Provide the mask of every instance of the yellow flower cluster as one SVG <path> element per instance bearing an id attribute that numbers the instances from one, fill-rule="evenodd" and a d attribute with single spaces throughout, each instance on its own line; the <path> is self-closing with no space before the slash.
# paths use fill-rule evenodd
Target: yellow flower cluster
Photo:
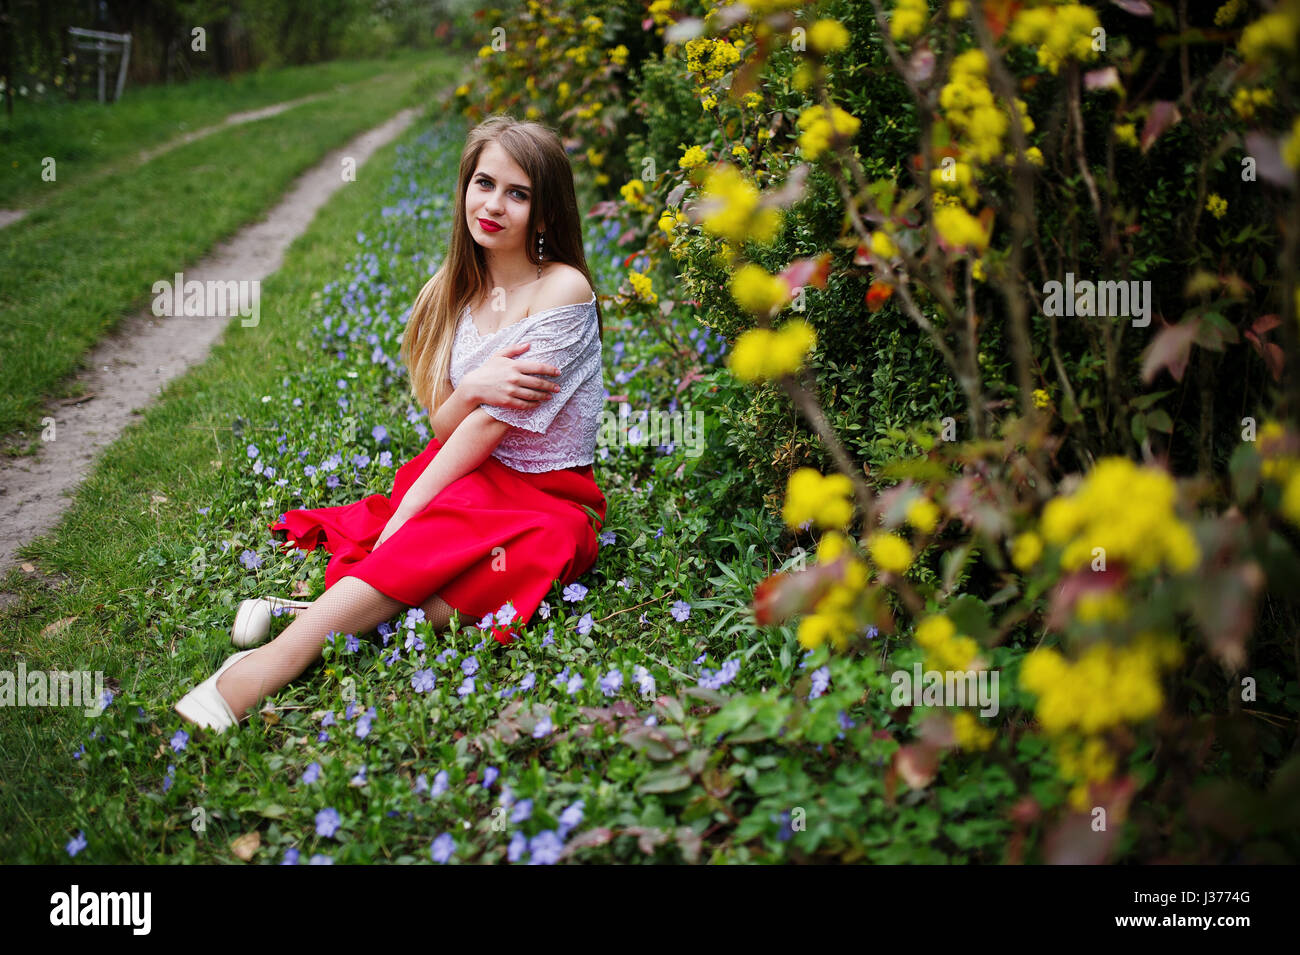
<path id="1" fill-rule="evenodd" d="M 768 315 L 775 309 L 785 304 L 790 294 L 790 288 L 783 278 L 771 274 L 757 264 L 749 263 L 736 270 L 730 281 L 730 291 L 733 298 L 746 310 L 759 315 Z"/>
<path id="2" fill-rule="evenodd" d="M 690 70 L 700 74 L 707 80 L 718 80 L 737 64 L 741 59 L 739 49 L 744 43 L 740 40 L 729 42 L 721 38 L 698 37 L 687 42 L 685 48 L 687 65 Z"/>
<path id="3" fill-rule="evenodd" d="M 890 259 L 896 257 L 899 253 L 898 247 L 893 240 L 887 233 L 878 230 L 871 233 L 871 252 L 883 259 Z"/>
<path id="4" fill-rule="evenodd" d="M 928 11 L 926 0 L 897 0 L 890 23 L 891 38 L 897 41 L 907 41 L 919 36 L 925 27 Z"/>
<path id="5" fill-rule="evenodd" d="M 728 364 L 733 374 L 742 381 L 752 382 L 774 378 L 798 371 L 809 351 L 815 346 L 816 336 L 812 328 L 803 319 L 793 319 L 778 330 L 752 329 L 740 336 L 728 358 Z"/>
<path id="6" fill-rule="evenodd" d="M 761 95 L 757 92 L 752 91 L 746 93 L 742 99 L 743 105 L 749 108 L 754 109 L 761 105 L 763 100 Z"/>
<path id="7" fill-rule="evenodd" d="M 882 570 L 899 575 L 905 574 L 913 559 L 913 555 L 909 544 L 899 536 L 886 532 L 876 532 L 867 539 L 867 549 L 873 563 Z"/>
<path id="8" fill-rule="evenodd" d="M 679 159 L 679 167 L 688 170 L 704 164 L 708 159 L 707 154 L 702 147 L 695 145 L 691 145 Z"/>
<path id="9" fill-rule="evenodd" d="M 1043 548 L 1043 542 L 1040 536 L 1032 531 L 1025 531 L 1011 540 L 1011 558 L 1014 565 L 1022 571 L 1027 571 L 1036 565 L 1042 554 Z"/>
<path id="10" fill-rule="evenodd" d="M 1051 404 L 1051 398 L 1049 393 L 1043 389 L 1035 389 L 1032 394 L 1033 402 L 1035 407 L 1041 409 L 1049 408 Z"/>
<path id="11" fill-rule="evenodd" d="M 723 163 L 711 170 L 703 185 L 701 198 L 713 207 L 702 222 L 704 229 L 737 244 L 749 239 L 762 243 L 769 242 L 776 237 L 782 223 L 782 212 L 775 207 L 760 208 L 759 190 L 734 165 Z"/>
<path id="12" fill-rule="evenodd" d="M 908 523 L 922 533 L 930 533 L 937 525 L 940 514 L 939 508 L 930 498 L 922 496 L 914 500 L 907 508 L 905 516 Z"/>
<path id="13" fill-rule="evenodd" d="M 1222 219 L 1227 210 L 1227 201 L 1217 193 L 1211 193 L 1207 198 L 1205 205 L 1206 210 L 1217 219 Z"/>
<path id="14" fill-rule="evenodd" d="M 668 235 L 672 236 L 677 225 L 687 223 L 689 220 L 678 212 L 674 210 L 665 209 L 660 215 L 658 222 L 658 227 Z"/>
<path id="15" fill-rule="evenodd" d="M 1043 510 L 1040 532 L 1047 541 L 1064 547 L 1060 566 L 1070 571 L 1090 564 L 1096 548 L 1103 548 L 1106 561 L 1119 561 L 1139 572 L 1151 571 L 1163 564 L 1177 572 L 1191 572 L 1200 561 L 1200 551 L 1190 528 L 1177 517 L 1174 507 L 1178 491 L 1171 477 L 1160 468 L 1139 466 L 1124 457 L 1110 457 L 1100 460 L 1074 495 L 1054 497 Z"/>
<path id="16" fill-rule="evenodd" d="M 642 211 L 653 211 L 653 207 L 646 203 L 644 199 L 646 192 L 646 185 L 641 179 L 632 179 L 620 188 L 620 193 L 626 202 L 635 209 Z"/>
<path id="17" fill-rule="evenodd" d="M 592 50 L 591 48 L 585 45 L 579 45 L 565 50 L 564 56 L 572 60 L 576 66 L 588 66 Z"/>
<path id="18" fill-rule="evenodd" d="M 1158 714 L 1163 702 L 1160 679 L 1161 670 L 1175 667 L 1182 659 L 1182 651 L 1176 639 L 1143 632 L 1130 645 L 1120 646 L 1104 641 L 1094 643 L 1073 663 L 1053 648 L 1032 650 L 1024 659 L 1020 673 L 1020 686 L 1038 696 L 1036 715 L 1044 730 L 1051 734 L 1073 731 L 1094 735 L 1122 724 L 1141 722 Z"/>
<path id="19" fill-rule="evenodd" d="M 915 642 L 925 650 L 925 669 L 962 672 L 968 671 L 977 660 L 979 646 L 970 636 L 958 635 L 954 623 L 946 615 L 938 614 L 924 618 L 916 625 L 914 636 Z"/>
<path id="20" fill-rule="evenodd" d="M 845 475 L 837 473 L 824 476 L 814 469 L 804 467 L 793 472 L 788 480 L 782 515 L 785 522 L 791 529 L 798 529 L 810 521 L 820 528 L 842 530 L 850 523 L 854 512 L 852 483 Z"/>
<path id="21" fill-rule="evenodd" d="M 673 18 L 668 14 L 672 7 L 673 0 L 653 0 L 648 9 L 648 13 L 658 28 L 657 32 L 661 32 L 663 27 L 673 22 Z"/>
<path id="22" fill-rule="evenodd" d="M 931 170 L 931 185 L 936 192 L 936 202 L 941 194 L 957 196 L 969 207 L 974 207 L 978 200 L 978 196 L 974 187 L 974 179 L 971 164 L 956 161 L 950 164 L 942 164 Z"/>
<path id="23" fill-rule="evenodd" d="M 979 220 L 959 206 L 944 205 L 936 208 L 934 214 L 934 226 L 942 240 L 952 249 L 972 249 L 982 252 L 988 247 L 989 236 Z"/>
<path id="24" fill-rule="evenodd" d="M 1280 507 L 1283 517 L 1300 527 L 1300 457 L 1284 454 L 1275 444 L 1284 436 L 1284 428 L 1277 421 L 1267 421 L 1260 427 L 1257 437 L 1263 459 L 1261 466 L 1261 477 L 1282 485 L 1283 491 Z"/>
<path id="25" fill-rule="evenodd" d="M 988 162 L 1003 153 L 1003 141 L 1010 125 L 1010 116 L 997 102 L 987 82 L 989 60 L 981 50 L 973 49 L 956 56 L 950 69 L 948 81 L 940 91 L 940 104 L 948 121 L 964 143 L 971 159 L 979 163 Z M 1023 130 L 1027 134 L 1035 128 L 1025 103 L 1017 99 Z"/>
<path id="26" fill-rule="evenodd" d="M 1244 0 L 1227 0 L 1215 13 L 1214 21 L 1216 26 L 1225 27 L 1229 25 L 1236 20 L 1240 13 Z"/>
<path id="27" fill-rule="evenodd" d="M 1283 0 L 1274 11 L 1247 25 L 1243 30 L 1237 47 L 1248 64 L 1262 62 L 1272 53 L 1279 54 L 1281 58 L 1295 58 L 1300 37 L 1300 0 Z"/>
<path id="28" fill-rule="evenodd" d="M 1069 797 L 1070 806 L 1078 811 L 1087 811 L 1089 784 L 1093 782 L 1103 782 L 1111 778 L 1117 769 L 1117 762 L 1114 755 L 1101 737 L 1086 737 L 1073 733 L 1057 736 L 1053 742 L 1053 754 L 1056 760 L 1059 774 L 1064 780 L 1073 784 Z"/>
<path id="29" fill-rule="evenodd" d="M 1117 142 L 1134 148 L 1138 148 L 1140 144 L 1137 134 L 1135 124 L 1131 123 L 1115 124 L 1113 130 Z"/>
<path id="30" fill-rule="evenodd" d="M 652 304 L 657 302 L 657 295 L 652 289 L 652 281 L 650 277 L 642 273 L 630 270 L 628 277 L 636 297 L 641 300 Z"/>
<path id="31" fill-rule="evenodd" d="M 1282 158 L 1287 165 L 1294 170 L 1300 170 L 1300 116 L 1298 116 L 1293 125 L 1291 132 L 1285 139 L 1282 146 Z"/>
<path id="32" fill-rule="evenodd" d="M 826 18 L 815 21 L 808 31 L 808 42 L 815 51 L 824 54 L 841 50 L 848 46 L 850 38 L 849 32 L 840 21 L 834 19 Z"/>
<path id="33" fill-rule="evenodd" d="M 954 737 L 958 746 L 963 749 L 972 750 L 986 750 L 992 743 L 996 735 L 994 731 L 982 725 L 975 715 L 965 710 L 960 710 L 954 716 L 952 722 Z"/>
<path id="34" fill-rule="evenodd" d="M 1242 120 L 1249 120 L 1254 118 L 1257 109 L 1273 106 L 1273 91 L 1263 88 L 1249 89 L 1242 87 L 1235 91 L 1231 104 L 1234 111 Z"/>
<path id="35" fill-rule="evenodd" d="M 798 141 L 799 146 L 808 159 L 814 160 L 829 148 L 833 138 L 847 138 L 855 135 L 860 127 L 860 120 L 838 107 L 832 106 L 829 115 L 822 105 L 814 105 L 804 110 L 796 122 L 801 131 Z"/>
<path id="36" fill-rule="evenodd" d="M 1036 47 L 1039 62 L 1054 74 L 1058 73 L 1061 65 L 1072 58 L 1083 62 L 1095 56 L 1093 31 L 1101 27 L 1095 10 L 1082 4 L 1073 3 L 1057 6 L 1043 6 L 1022 10 L 1008 28 L 1008 37 L 1012 42 Z"/>
<path id="37" fill-rule="evenodd" d="M 630 51 L 624 44 L 620 44 L 609 50 L 611 62 L 615 65 L 620 66 L 626 65 L 627 59 Z"/>
<path id="38" fill-rule="evenodd" d="M 868 577 L 865 564 L 849 551 L 849 544 L 844 535 L 834 531 L 828 531 L 820 538 L 817 554 L 818 563 L 824 565 L 831 564 L 847 554 L 844 574 L 817 603 L 813 612 L 800 621 L 797 634 L 800 644 L 807 649 L 816 649 L 829 638 L 838 650 L 844 650 L 850 637 L 860 626 L 854 612 L 860 595 L 866 588 Z"/>

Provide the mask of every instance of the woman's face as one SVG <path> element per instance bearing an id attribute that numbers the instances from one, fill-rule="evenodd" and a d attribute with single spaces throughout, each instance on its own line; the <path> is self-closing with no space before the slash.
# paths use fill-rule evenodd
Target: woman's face
<path id="1" fill-rule="evenodd" d="M 470 179 L 465 199 L 467 225 L 475 241 L 486 249 L 501 253 L 522 252 L 528 239 L 528 219 L 532 201 L 531 184 L 526 174 L 498 143 L 492 142 L 486 145 L 480 153 L 476 169 Z M 545 232 L 544 226 L 539 220 L 536 230 Z"/>

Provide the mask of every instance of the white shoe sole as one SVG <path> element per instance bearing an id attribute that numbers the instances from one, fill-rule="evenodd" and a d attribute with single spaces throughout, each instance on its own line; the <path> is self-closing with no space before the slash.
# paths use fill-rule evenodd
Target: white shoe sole
<path id="1" fill-rule="evenodd" d="M 241 602 L 231 629 L 231 643 L 242 648 L 253 647 L 263 642 L 269 634 L 272 609 L 286 608 L 303 610 L 310 606 L 309 602 L 294 601 L 276 597 L 249 598 Z"/>
<path id="2" fill-rule="evenodd" d="M 220 676 L 236 662 L 253 651 L 246 650 L 235 654 L 228 658 L 215 673 L 188 693 L 174 706 L 174 710 L 186 720 L 202 728 L 213 729 L 220 732 L 238 724 L 238 719 L 218 690 L 216 685 Z"/>

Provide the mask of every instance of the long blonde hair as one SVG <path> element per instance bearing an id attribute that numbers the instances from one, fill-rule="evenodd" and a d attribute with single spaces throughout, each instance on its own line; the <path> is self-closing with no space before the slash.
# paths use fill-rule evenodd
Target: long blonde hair
<path id="1" fill-rule="evenodd" d="M 482 151 L 489 142 L 497 142 L 528 176 L 532 193 L 525 250 L 529 261 L 538 265 L 536 220 L 543 218 L 548 225 L 544 238 L 544 258 L 576 267 L 595 288 L 585 258 L 572 169 L 559 137 L 550 128 L 535 122 L 521 122 L 500 113 L 483 121 L 470 132 L 461 156 L 451 236 L 445 261 L 418 294 L 403 334 L 400 355 L 409 372 L 411 394 L 432 415 L 452 391 L 449 377 L 452 347 L 457 323 L 464 308 L 487 292 L 489 279 L 484 253 L 469 231 L 466 221 L 465 196 Z M 604 325 L 598 299 L 597 304 L 598 329 Z"/>

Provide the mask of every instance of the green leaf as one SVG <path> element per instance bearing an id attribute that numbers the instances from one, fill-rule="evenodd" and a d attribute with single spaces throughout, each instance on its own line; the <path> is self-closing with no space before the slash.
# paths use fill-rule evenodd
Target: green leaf
<path id="1" fill-rule="evenodd" d="M 671 766 L 652 771 L 641 778 L 636 787 L 637 791 L 643 793 L 666 793 L 679 791 L 688 787 L 692 781 L 691 774 L 679 766 Z"/>
<path id="2" fill-rule="evenodd" d="M 1173 429 L 1173 423 L 1168 413 L 1163 409 L 1156 409 L 1146 414 L 1146 422 L 1150 428 L 1166 433 L 1172 433 Z"/>

